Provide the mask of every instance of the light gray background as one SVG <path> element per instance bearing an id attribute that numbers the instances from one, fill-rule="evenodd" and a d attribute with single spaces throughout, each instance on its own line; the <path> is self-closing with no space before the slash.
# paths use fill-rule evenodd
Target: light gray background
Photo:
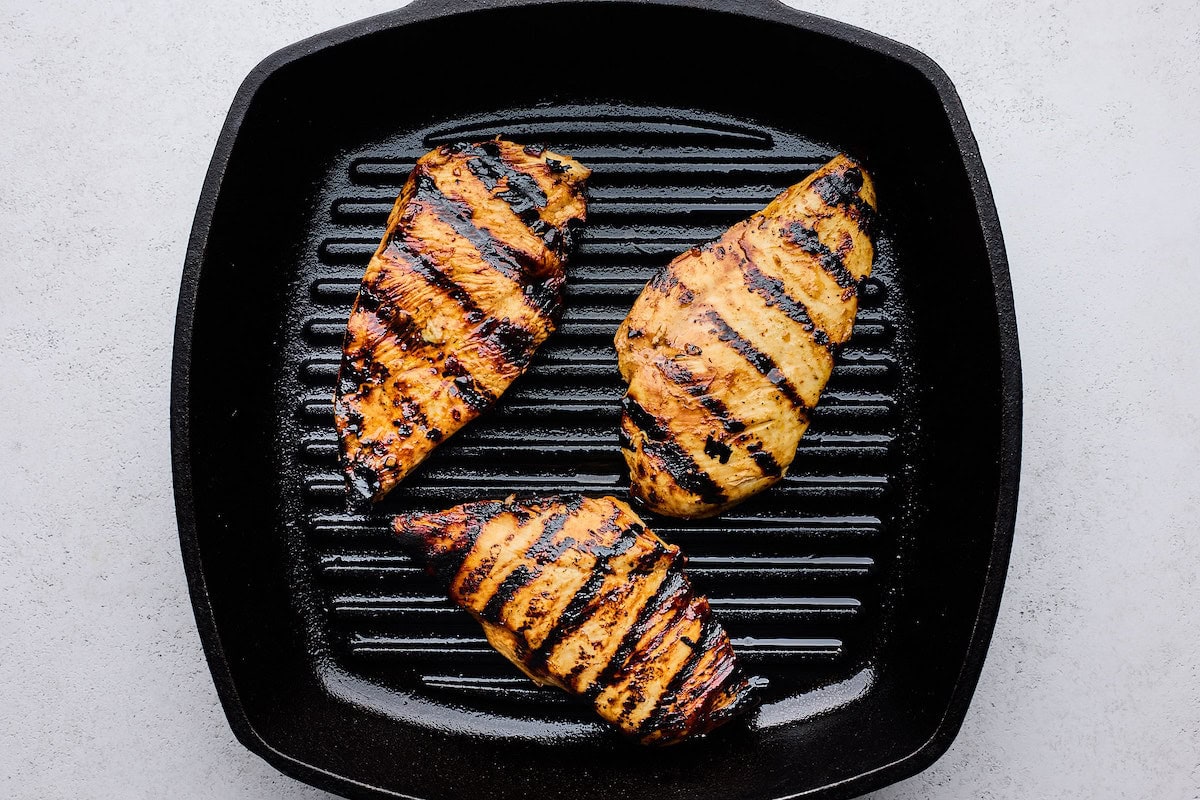
<path id="1" fill-rule="evenodd" d="M 805 7 L 910 43 L 940 62 L 960 90 L 992 181 L 1011 259 L 1026 386 L 1024 468 L 1013 562 L 992 648 L 964 729 L 947 755 L 926 772 L 874 798 L 1200 798 L 1199 474 L 1200 206 L 1200 6 L 1193 2 L 814 0 Z M 193 625 L 176 540 L 168 448 L 168 371 L 178 281 L 194 205 L 222 119 L 240 81 L 261 57 L 300 38 L 392 7 L 390 0 L 226 0 L 210 3 L 5 2 L 0 13 L 0 695 L 0 796 L 11 798 L 319 798 L 327 796 L 282 776 L 236 744 L 219 710 Z"/>

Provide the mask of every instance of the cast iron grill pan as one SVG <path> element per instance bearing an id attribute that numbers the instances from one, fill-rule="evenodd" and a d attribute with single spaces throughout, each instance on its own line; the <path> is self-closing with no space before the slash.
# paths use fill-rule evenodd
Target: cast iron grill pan
<path id="1" fill-rule="evenodd" d="M 699 791 L 733 797 L 779 797 L 801 791 L 843 796 L 917 770 L 948 746 L 978 673 L 1007 554 L 1016 466 L 1017 362 L 1002 253 L 982 175 L 921 73 L 845 37 L 835 24 L 797 15 L 790 26 L 763 21 L 776 9 L 747 6 L 743 15 L 652 4 L 605 5 L 601 16 L 567 3 L 436 17 L 445 10 L 428 4 L 307 45 L 313 54 L 269 65 L 224 134 L 197 221 L 181 303 L 174 418 L 181 533 L 202 634 L 233 729 L 246 744 L 291 774 L 347 794 L 452 798 L 469 794 L 690 797 Z M 690 522 L 645 515 L 654 531 L 685 548 L 694 584 L 709 596 L 746 668 L 769 679 L 760 712 L 705 740 L 653 753 L 628 744 L 563 693 L 536 687 L 487 645 L 479 628 L 398 546 L 386 527 L 390 515 L 480 499 L 570 492 L 627 497 L 628 479 L 616 436 L 621 393 L 612 336 L 650 275 L 682 251 L 718 236 L 840 151 L 863 160 L 876 179 L 883 219 L 872 276 L 862 285 L 857 322 L 785 481 L 716 519 Z M 589 220 L 567 272 L 566 308 L 559 329 L 492 411 L 450 439 L 374 510 L 352 506 L 338 466 L 332 399 L 346 317 L 395 197 L 418 157 L 436 145 L 499 136 L 568 153 L 591 167 Z M 410 59 L 428 42 L 493 43 L 500 24 L 533 35 L 584 25 L 584 45 L 623 40 L 629 61 L 574 65 L 573 78 L 542 72 L 542 83 L 489 81 L 474 92 L 458 84 L 480 61 L 440 62 L 446 78 L 381 97 L 373 80 L 402 49 Z M 892 81 L 835 114 L 799 114 L 769 85 L 719 93 L 713 64 L 665 62 L 653 31 L 664 26 L 751 43 L 762 71 L 799 45 L 816 60 L 837 59 L 846 91 Z"/>

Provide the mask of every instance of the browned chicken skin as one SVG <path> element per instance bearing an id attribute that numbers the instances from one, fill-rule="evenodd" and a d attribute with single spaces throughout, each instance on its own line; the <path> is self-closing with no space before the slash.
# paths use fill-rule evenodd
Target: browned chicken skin
<path id="1" fill-rule="evenodd" d="M 590 171 L 570 158 L 500 140 L 442 147 L 420 158 L 395 204 L 382 241 L 367 268 L 349 318 L 335 402 L 335 423 L 342 445 L 342 463 L 349 482 L 363 495 L 378 500 L 414 469 L 438 444 L 487 409 L 527 367 L 536 348 L 553 332 L 562 305 L 563 267 L 574 229 L 586 218 L 584 183 Z"/>
<path id="2" fill-rule="evenodd" d="M 738 670 L 729 638 L 711 614 L 707 599 L 694 593 L 683 571 L 685 560 L 678 549 L 655 536 L 626 504 L 613 498 L 592 499 L 575 496 L 526 501 L 474 502 L 439 513 L 401 516 L 394 520 L 394 530 L 424 555 L 430 566 L 449 580 L 451 598 L 480 621 L 491 644 L 539 684 L 550 684 L 588 699 L 601 717 L 644 743 L 667 744 L 710 731 L 752 706 L 751 682 Z"/>
<path id="3" fill-rule="evenodd" d="M 812 411 L 833 369 L 835 347 L 849 339 L 857 309 L 857 286 L 870 272 L 874 255 L 871 235 L 876 206 L 873 184 L 861 166 L 841 154 L 806 179 L 779 195 L 762 211 L 733 226 L 720 239 L 680 255 L 650 281 L 619 328 L 615 340 L 621 373 L 629 386 L 623 402 L 620 439 L 631 474 L 631 492 L 655 512 L 683 518 L 714 516 L 780 480 L 789 468 Z"/>

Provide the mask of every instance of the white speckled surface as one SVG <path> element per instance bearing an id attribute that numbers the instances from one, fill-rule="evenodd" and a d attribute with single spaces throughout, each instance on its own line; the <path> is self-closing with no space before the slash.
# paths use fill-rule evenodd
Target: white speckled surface
<path id="1" fill-rule="evenodd" d="M 1026 391 L 1024 465 L 1017 537 L 1004 605 L 974 703 L 953 749 L 928 771 L 873 798 L 1200 798 L 1200 476 L 1200 247 L 1200 7 L 1193 2 L 878 0 L 869 3 L 814 0 L 804 6 L 912 44 L 939 61 L 958 86 L 981 146 L 1006 234 L 1022 340 Z M 177 286 L 194 205 L 221 121 L 239 82 L 260 58 L 294 40 L 394 6 L 387 0 L 221 0 L 212 4 L 58 2 L 0 7 L 0 616 L 0 796 L 8 798 L 328 798 L 285 777 L 236 744 L 218 707 L 193 625 L 176 541 L 168 453 L 168 369 Z"/>

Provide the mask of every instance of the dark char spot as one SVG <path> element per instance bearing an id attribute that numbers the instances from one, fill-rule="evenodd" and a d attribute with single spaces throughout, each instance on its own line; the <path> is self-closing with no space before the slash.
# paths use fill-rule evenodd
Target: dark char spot
<path id="1" fill-rule="evenodd" d="M 712 458 L 718 459 L 721 464 L 727 464 L 732 453 L 732 449 L 728 446 L 714 439 L 710 434 L 706 439 L 704 450 L 705 454 Z"/>

